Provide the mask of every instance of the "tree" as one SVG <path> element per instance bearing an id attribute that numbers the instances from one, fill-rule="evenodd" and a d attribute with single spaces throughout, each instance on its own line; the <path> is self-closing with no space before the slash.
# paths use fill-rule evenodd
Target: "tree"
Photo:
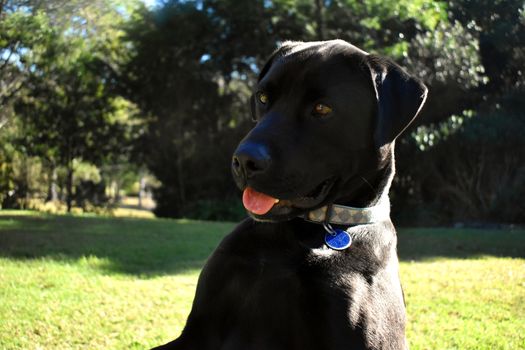
<path id="1" fill-rule="evenodd" d="M 367 1 L 341 0 L 336 1 L 288 0 L 239 2 L 231 0 L 207 0 L 199 2 L 167 1 L 162 8 L 151 11 L 144 8 L 137 12 L 127 31 L 127 39 L 132 50 L 131 58 L 122 68 L 118 79 L 126 88 L 127 96 L 151 116 L 142 149 L 150 150 L 144 158 L 151 170 L 163 184 L 157 194 L 158 214 L 174 216 L 185 214 L 198 200 L 231 197 L 235 193 L 229 175 L 229 157 L 235 145 L 248 126 L 248 99 L 258 70 L 279 42 L 289 39 L 310 40 L 339 37 L 367 49 L 382 47 L 380 51 L 412 65 L 406 56 L 425 43 L 416 39 L 440 27 L 444 32 L 453 26 L 448 22 L 444 4 L 421 0 L 416 5 L 411 1 Z M 458 62 L 446 56 L 452 51 L 434 51 L 432 58 L 438 58 L 451 66 L 452 73 L 445 77 L 446 82 L 459 85 L 455 78 L 463 73 L 464 57 L 476 56 L 466 49 L 460 52 Z M 414 58 L 428 65 L 422 54 Z M 444 118 L 450 116 L 444 112 L 437 117 Z"/>
<path id="2" fill-rule="evenodd" d="M 47 44 L 50 28 L 45 17 L 41 13 L 34 15 L 22 12 L 6 13 L 5 4 L 0 9 L 0 124 L 0 128 L 8 121 L 8 117 L 12 115 L 12 105 L 14 100 L 19 96 L 28 76 L 29 68 L 28 61 L 36 60 L 42 52 Z"/>
<path id="3" fill-rule="evenodd" d="M 61 37 L 56 36 L 54 46 L 47 55 L 48 60 L 39 61 L 29 79 L 28 91 L 15 106 L 16 113 L 23 119 L 24 138 L 18 141 L 31 153 L 48 160 L 51 164 L 64 166 L 67 170 L 67 179 L 66 186 L 68 211 L 71 210 L 73 195 L 72 191 L 73 181 L 73 160 L 77 158 L 98 164 L 116 148 L 120 135 L 118 126 L 109 122 L 109 116 L 112 111 L 110 101 L 111 97 L 107 94 L 102 77 L 98 76 L 96 61 L 80 42 L 73 48 L 69 40 L 67 46 L 60 42 Z"/>
<path id="4" fill-rule="evenodd" d="M 73 195 L 73 161 L 90 161 L 98 165 L 113 158 L 117 150 L 121 160 L 130 149 L 129 141 L 137 124 L 131 121 L 133 114 L 129 104 L 116 102 L 115 85 L 110 74 L 110 67 L 123 56 L 124 48 L 119 44 L 123 32 L 119 27 L 138 1 L 88 0 L 8 0 L 0 2 L 0 111 L 0 126 L 7 121 L 8 114 L 15 128 L 7 128 L 9 141 L 24 155 L 40 157 L 45 167 L 45 171 L 54 174 L 57 167 L 62 166 L 67 168 L 66 185 L 68 211 L 71 207 Z M 56 176 L 49 175 L 49 191 L 55 187 Z M 128 115 L 124 118 L 117 116 L 116 110 Z"/>
<path id="5" fill-rule="evenodd" d="M 440 153 L 469 154 L 474 148 L 459 144 L 462 140 L 489 139 L 492 123 L 480 117 L 509 118 L 503 134 L 520 126 L 523 90 L 524 27 L 520 1 L 408 0 L 281 0 L 265 1 L 207 0 L 193 1 L 167 0 L 154 9 L 147 9 L 141 1 L 87 0 L 0 0 L 0 115 L 0 127 L 9 118 L 13 125 L 4 129 L 3 141 L 18 148 L 0 147 L 0 160 L 15 159 L 13 152 L 39 156 L 47 173 L 62 164 L 70 170 L 72 160 L 104 164 L 103 173 L 120 168 L 120 163 L 135 162 L 140 169 L 145 163 L 162 184 L 155 194 L 158 203 L 157 214 L 167 216 L 200 215 L 211 219 L 233 214 L 237 207 L 222 211 L 221 205 L 238 194 L 229 175 L 230 154 L 250 124 L 249 99 L 258 71 L 270 53 L 284 40 L 344 39 L 370 52 L 390 56 L 426 81 L 430 88 L 430 96 L 418 120 L 398 143 L 400 175 L 393 186 L 393 199 L 421 207 L 431 202 L 449 219 L 447 195 L 433 196 L 431 190 L 461 180 L 450 176 L 453 161 L 446 164 Z M 414 159 L 447 172 L 440 180 L 412 171 Z M 445 137 L 438 136 L 438 131 L 462 118 L 466 112 L 473 117 Z M 475 176 L 471 166 L 463 168 L 461 178 Z M 72 191 L 72 171 L 68 171 L 68 198 Z M 120 153 L 115 155 L 116 143 L 110 135 L 118 135 Z M 11 168 L 2 164 L 0 173 L 12 174 Z M 453 145 L 463 152 L 449 152 Z M 497 152 L 489 147 L 485 152 Z M 102 178 L 112 178 L 107 172 Z"/>
<path id="6" fill-rule="evenodd" d="M 525 122 L 523 111 L 524 81 L 522 69 L 525 52 L 525 26 L 523 20 L 522 1 L 468 1 L 458 0 L 449 2 L 449 16 L 454 24 L 452 29 L 440 29 L 416 40 L 423 42 L 420 46 L 421 67 L 432 73 L 431 81 L 435 82 L 431 94 L 446 98 L 431 100 L 427 109 L 452 117 L 444 118 L 433 118 L 433 124 L 422 127 L 400 143 L 399 148 L 403 154 L 399 167 L 405 175 L 394 186 L 394 192 L 410 213 L 415 213 L 422 207 L 432 208 L 435 216 L 432 220 L 437 223 L 447 223 L 452 221 L 501 222 L 523 222 L 525 210 L 518 199 L 524 195 L 523 176 L 525 172 L 523 152 L 515 152 L 524 148 L 521 132 Z M 450 65 L 448 57 L 463 65 L 462 69 L 450 69 L 460 64 Z M 441 62 L 432 55 L 440 56 L 448 59 Z M 428 217 L 423 213 L 423 221 L 428 221 Z M 418 220 L 414 214 L 410 222 Z M 471 110 L 460 113 L 461 108 Z M 450 128 L 455 123 L 458 127 Z"/>
<path id="7" fill-rule="evenodd" d="M 117 151 L 121 151 L 124 132 L 122 121 L 115 120 L 113 113 L 118 107 L 114 102 L 113 85 L 107 69 L 107 62 L 111 63 L 117 55 L 118 41 L 120 33 L 114 16 L 119 10 L 109 1 L 102 0 L 93 2 L 79 1 L 66 2 L 57 0 L 49 2 L 31 1 L 13 3 L 5 25 L 10 27 L 23 20 L 31 24 L 38 19 L 37 29 L 40 41 L 38 45 L 28 46 L 26 38 L 32 37 L 31 28 L 28 24 L 12 29 L 13 33 L 20 33 L 20 51 L 15 53 L 16 43 L 5 50 L 18 59 L 8 63 L 23 73 L 24 81 L 20 86 L 21 93 L 13 103 L 18 117 L 22 119 L 23 137 L 17 140 L 17 144 L 27 154 L 38 156 L 53 170 L 58 166 L 67 168 L 66 187 L 68 212 L 71 208 L 73 197 L 73 161 L 77 159 L 91 162 L 99 165 Z M 75 12 L 69 12 L 74 7 Z"/>
<path id="8" fill-rule="evenodd" d="M 521 89 L 522 93 L 525 86 L 525 75 L 523 71 L 523 63 L 525 59 L 525 14 L 522 1 L 518 0 L 481 0 L 476 2 L 465 0 L 455 0 L 450 3 L 451 17 L 464 25 L 475 29 L 479 42 L 479 54 L 489 82 L 480 88 L 486 98 L 492 95 L 496 100 L 510 92 Z"/>
<path id="9" fill-rule="evenodd" d="M 118 60 L 123 51 L 119 44 L 119 38 L 123 33 L 119 27 L 126 15 L 136 7 L 137 0 L 115 1 L 111 0 L 0 0 L 0 127 L 6 122 L 8 114 L 12 112 L 10 108 L 13 102 L 22 90 L 29 74 L 33 63 L 41 60 L 40 55 L 47 53 L 47 47 L 53 44 L 48 41 L 52 36 L 51 31 L 64 34 L 69 38 L 82 40 L 90 45 L 98 55 L 109 63 Z"/>

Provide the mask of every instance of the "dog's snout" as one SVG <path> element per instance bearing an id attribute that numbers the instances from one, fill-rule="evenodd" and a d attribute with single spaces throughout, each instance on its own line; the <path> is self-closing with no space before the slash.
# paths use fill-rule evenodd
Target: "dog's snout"
<path id="1" fill-rule="evenodd" d="M 233 155 L 232 164 L 232 168 L 235 175 L 247 179 L 266 172 L 270 166 L 271 158 L 266 147 L 260 144 L 254 143 L 242 143 Z"/>

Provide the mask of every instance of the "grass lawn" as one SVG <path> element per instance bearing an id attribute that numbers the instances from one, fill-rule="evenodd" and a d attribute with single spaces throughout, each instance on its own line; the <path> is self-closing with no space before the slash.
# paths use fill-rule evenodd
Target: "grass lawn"
<path id="1" fill-rule="evenodd" d="M 53 216 L 28 212 L 0 211 L 0 349 L 143 349 L 174 339 L 181 331 L 190 308 L 199 272 L 206 258 L 223 236 L 231 230 L 233 224 L 178 220 Z M 401 260 L 401 276 L 404 287 L 409 317 L 407 336 L 412 349 L 525 349 L 525 230 L 409 229 L 400 229 L 399 234 L 399 252 Z"/>

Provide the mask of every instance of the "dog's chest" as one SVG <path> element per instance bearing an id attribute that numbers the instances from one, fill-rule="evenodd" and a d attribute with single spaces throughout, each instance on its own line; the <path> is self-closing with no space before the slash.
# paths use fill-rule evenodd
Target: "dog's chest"
<path id="1" fill-rule="evenodd" d="M 277 260 L 270 255 L 261 255 L 254 258 L 240 270 L 246 272 L 241 276 L 232 277 L 224 289 L 236 288 L 232 284 L 242 286 L 235 308 L 219 311 L 222 315 L 229 314 L 228 319 L 223 321 L 230 323 L 225 329 L 222 341 L 223 349 L 338 349 L 349 346 L 361 337 L 360 330 L 355 329 L 357 322 L 351 321 L 351 301 L 352 291 L 333 274 L 326 270 L 321 261 L 309 262 L 306 256 L 301 258 L 293 255 L 288 258 Z M 334 344 L 333 347 L 326 344 Z"/>

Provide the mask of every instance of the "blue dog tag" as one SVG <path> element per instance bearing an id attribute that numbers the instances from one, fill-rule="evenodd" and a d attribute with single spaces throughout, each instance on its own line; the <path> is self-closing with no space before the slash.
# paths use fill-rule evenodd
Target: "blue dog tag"
<path id="1" fill-rule="evenodd" d="M 330 249 L 338 250 L 342 250 L 346 249 L 351 246 L 352 240 L 351 235 L 347 231 L 339 229 L 333 229 L 332 227 L 331 232 L 329 230 L 325 235 L 325 242 Z"/>

